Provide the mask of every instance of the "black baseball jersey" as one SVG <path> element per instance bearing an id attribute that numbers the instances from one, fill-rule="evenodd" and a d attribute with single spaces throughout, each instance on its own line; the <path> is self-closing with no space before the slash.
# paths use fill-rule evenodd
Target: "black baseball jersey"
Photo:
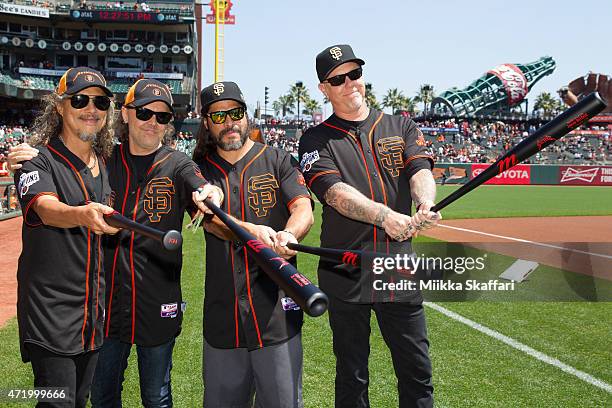
<path id="1" fill-rule="evenodd" d="M 106 259 L 107 287 L 107 320 L 104 335 L 126 342 L 146 346 L 155 346 L 165 343 L 180 333 L 183 312 L 180 279 L 182 263 L 182 250 L 166 251 L 158 241 L 124 230 L 108 240 Z M 165 231 L 170 229 L 181 230 L 185 211 L 192 201 L 192 192 L 206 183 L 197 166 L 183 153 L 164 146 L 157 150 L 146 171 L 140 175 L 126 143 L 115 147 L 107 166 L 113 195 L 113 207 L 123 215 L 137 222 Z"/>
<path id="2" fill-rule="evenodd" d="M 321 246 L 330 248 L 357 249 L 367 248 L 374 251 L 388 252 L 393 241 L 382 228 L 347 218 L 325 203 L 325 192 L 337 182 L 347 183 L 374 201 L 379 202 L 400 213 L 410 214 L 412 202 L 410 192 L 409 179 L 419 170 L 433 168 L 433 160 L 425 151 L 423 135 L 411 119 L 399 116 L 393 116 L 371 109 L 368 118 L 360 123 L 344 121 L 334 114 L 323 123 L 306 131 L 300 140 L 299 153 L 302 170 L 308 185 L 323 204 L 323 217 L 321 235 Z M 358 275 L 341 269 L 347 268 L 321 258 L 319 265 L 319 282 L 322 290 L 345 300 L 355 300 L 359 295 Z M 402 245 L 395 243 L 392 249 L 401 251 Z M 409 253 L 409 242 L 405 249 Z"/>
<path id="3" fill-rule="evenodd" d="M 53 137 L 47 146 L 38 148 L 40 153 L 31 160 L 23 163 L 23 167 L 14 174 L 23 213 L 22 239 L 23 247 L 18 266 L 18 296 L 17 309 L 22 360 L 30 361 L 24 343 L 32 343 L 62 355 L 74 355 L 99 348 L 103 340 L 104 304 L 105 283 L 103 269 L 103 251 L 101 238 L 86 227 L 60 228 L 44 225 L 32 207 L 42 195 L 56 196 L 61 202 L 71 206 L 83 205 L 89 201 L 108 203 L 110 192 L 107 174 L 100 158 L 101 196 L 94 192 L 94 179 L 86 164 L 68 150 L 58 137 Z"/>
<path id="4" fill-rule="evenodd" d="M 204 308 L 204 335 L 208 344 L 218 348 L 247 348 L 251 350 L 282 342 L 299 333 L 303 320 L 303 313 L 287 295 L 260 269 L 244 247 L 238 243 L 223 240 L 210 233 L 206 233 L 206 274 Z M 216 153 L 207 154 L 199 164 L 203 174 L 212 183 L 222 188 L 225 196 L 223 207 L 225 211 L 240 220 L 271 227 L 276 231 L 283 230 L 290 216 L 289 208 L 298 198 L 310 196 L 296 160 L 289 153 L 256 142 L 247 154 L 235 164 L 230 164 Z M 297 265 L 294 257 L 290 262 Z"/>

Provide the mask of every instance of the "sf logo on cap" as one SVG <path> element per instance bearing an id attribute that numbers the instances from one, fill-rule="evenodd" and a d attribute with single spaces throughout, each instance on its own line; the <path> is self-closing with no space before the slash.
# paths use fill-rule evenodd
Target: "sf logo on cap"
<path id="1" fill-rule="evenodd" d="M 215 83 L 213 86 L 213 91 L 217 96 L 221 95 L 224 91 L 224 84 L 220 83 Z"/>
<path id="2" fill-rule="evenodd" d="M 329 50 L 329 51 L 331 55 L 335 60 L 339 60 L 342 55 L 343 55 L 341 49 L 338 47 L 334 47 Z"/>
<path id="3" fill-rule="evenodd" d="M 155 96 L 161 96 L 161 92 L 160 89 L 154 88 L 153 91 L 152 91 Z"/>
<path id="4" fill-rule="evenodd" d="M 94 82 L 94 79 L 93 75 L 89 74 L 88 74 L 85 76 L 85 80 L 89 82 Z"/>

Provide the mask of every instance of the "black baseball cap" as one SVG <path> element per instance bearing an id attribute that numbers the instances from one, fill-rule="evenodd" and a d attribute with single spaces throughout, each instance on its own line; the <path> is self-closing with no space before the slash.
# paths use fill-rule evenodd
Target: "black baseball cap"
<path id="1" fill-rule="evenodd" d="M 170 90 L 166 84 L 154 79 L 140 79 L 129 89 L 125 97 L 124 104 L 136 107 L 141 107 L 156 101 L 160 101 L 166 103 L 172 111 L 173 109 L 173 99 Z"/>
<path id="2" fill-rule="evenodd" d="M 246 103 L 242 92 L 236 83 L 228 81 L 214 83 L 204 88 L 201 93 L 200 97 L 202 109 L 202 113 L 206 113 L 210 105 L 216 102 L 224 100 L 233 100 L 241 104 L 246 108 Z"/>
<path id="3" fill-rule="evenodd" d="M 349 62 L 355 62 L 361 65 L 366 65 L 363 60 L 356 57 L 350 45 L 342 44 L 334 45 L 327 48 L 317 55 L 316 60 L 316 70 L 320 82 L 324 81 L 331 71 L 340 65 Z"/>
<path id="4" fill-rule="evenodd" d="M 77 67 L 68 69 L 63 75 L 60 80 L 57 88 L 56 93 L 61 96 L 65 94 L 72 95 L 91 87 L 99 87 L 110 97 L 114 96 L 112 92 L 106 87 L 106 80 L 102 74 L 96 70 L 88 67 Z"/>

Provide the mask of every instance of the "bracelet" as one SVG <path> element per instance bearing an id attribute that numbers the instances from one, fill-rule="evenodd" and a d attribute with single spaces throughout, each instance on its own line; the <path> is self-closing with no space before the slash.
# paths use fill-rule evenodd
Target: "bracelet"
<path id="1" fill-rule="evenodd" d="M 295 238 L 297 239 L 293 233 L 290 231 L 285 229 L 280 231 L 285 232 L 291 235 Z"/>

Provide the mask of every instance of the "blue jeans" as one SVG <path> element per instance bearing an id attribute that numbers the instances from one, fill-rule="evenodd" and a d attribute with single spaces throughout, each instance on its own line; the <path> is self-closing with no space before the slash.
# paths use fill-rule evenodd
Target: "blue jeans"
<path id="1" fill-rule="evenodd" d="M 106 338 L 100 351 L 91 389 L 91 402 L 93 408 L 122 408 L 121 398 L 122 386 L 132 345 L 113 338 Z M 136 346 L 138 362 L 142 406 L 149 408 L 172 407 L 171 383 L 172 355 L 175 339 L 159 346 L 152 347 Z"/>

